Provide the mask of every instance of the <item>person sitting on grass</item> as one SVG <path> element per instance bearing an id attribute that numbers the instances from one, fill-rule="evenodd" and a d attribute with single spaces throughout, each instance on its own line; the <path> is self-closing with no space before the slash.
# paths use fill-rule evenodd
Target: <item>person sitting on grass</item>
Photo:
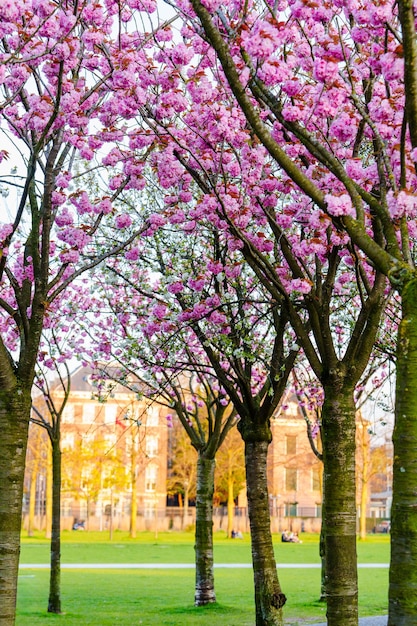
<path id="1" fill-rule="evenodd" d="M 301 543 L 302 543 L 299 538 L 297 532 L 290 532 L 286 529 L 282 534 L 281 538 L 282 542 Z"/>

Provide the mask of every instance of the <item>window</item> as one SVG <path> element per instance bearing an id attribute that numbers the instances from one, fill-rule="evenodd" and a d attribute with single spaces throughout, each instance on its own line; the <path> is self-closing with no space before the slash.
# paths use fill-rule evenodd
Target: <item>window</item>
<path id="1" fill-rule="evenodd" d="M 152 406 L 147 407 L 146 414 L 147 414 L 146 421 L 146 425 L 149 426 L 158 426 L 159 422 L 159 407 L 155 405 L 150 405 Z"/>
<path id="2" fill-rule="evenodd" d="M 156 508 L 156 503 L 153 501 L 145 500 L 144 505 L 144 517 L 147 519 L 151 519 L 155 518 Z"/>
<path id="3" fill-rule="evenodd" d="M 74 433 L 64 433 L 61 438 L 61 445 L 63 450 L 66 450 L 74 448 L 75 441 L 75 437 Z"/>
<path id="4" fill-rule="evenodd" d="M 312 490 L 315 491 L 321 491 L 321 478 L 320 471 L 318 467 L 313 467 L 312 470 Z"/>
<path id="5" fill-rule="evenodd" d="M 145 490 L 148 492 L 152 492 L 156 491 L 157 472 L 157 468 L 158 469 L 156 465 L 148 465 L 146 469 L 145 478 Z"/>
<path id="6" fill-rule="evenodd" d="M 83 445 L 84 447 L 88 447 L 92 445 L 95 439 L 95 437 L 94 432 L 88 431 L 90 432 L 87 432 L 83 433 L 82 438 Z"/>
<path id="7" fill-rule="evenodd" d="M 67 404 L 64 409 L 62 415 L 62 422 L 65 423 L 74 423 L 75 419 L 75 405 L 73 404 Z"/>
<path id="8" fill-rule="evenodd" d="M 64 499 L 62 503 L 62 514 L 64 517 L 68 517 L 71 516 L 72 512 L 71 504 L 72 504 L 71 500 L 69 499 Z"/>
<path id="9" fill-rule="evenodd" d="M 158 450 L 158 437 L 154 436 L 147 436 L 146 441 L 146 452 L 147 456 L 152 457 L 153 457 L 157 456 Z"/>
<path id="10" fill-rule="evenodd" d="M 286 435 L 286 454 L 289 455 L 294 455 L 296 454 L 297 446 L 297 437 L 292 435 L 288 435 L 287 437 Z"/>
<path id="11" fill-rule="evenodd" d="M 286 503 L 285 506 L 285 516 L 288 517 L 296 517 L 298 513 L 297 507 L 297 503 Z"/>
<path id="12" fill-rule="evenodd" d="M 286 468 L 285 471 L 285 487 L 286 491 L 296 491 L 297 489 L 297 469 L 291 468 Z"/>
<path id="13" fill-rule="evenodd" d="M 298 415 L 298 404 L 294 402 L 290 402 L 289 401 L 288 406 L 286 413 L 287 415 L 296 416 Z"/>
<path id="14" fill-rule="evenodd" d="M 82 489 L 88 491 L 90 486 L 91 486 L 91 476 L 92 474 L 91 467 L 87 467 L 82 469 L 81 474 L 81 485 Z"/>
<path id="15" fill-rule="evenodd" d="M 115 445 L 117 441 L 117 437 L 116 433 L 105 433 L 104 436 L 104 442 L 106 446 L 113 446 Z"/>
<path id="16" fill-rule="evenodd" d="M 93 404 L 85 404 L 84 403 L 83 408 L 82 420 L 84 424 L 90 424 L 94 422 L 95 418 L 95 405 Z"/>
<path id="17" fill-rule="evenodd" d="M 105 407 L 105 423 L 108 424 L 114 424 L 116 421 L 118 406 L 115 404 L 106 404 Z"/>

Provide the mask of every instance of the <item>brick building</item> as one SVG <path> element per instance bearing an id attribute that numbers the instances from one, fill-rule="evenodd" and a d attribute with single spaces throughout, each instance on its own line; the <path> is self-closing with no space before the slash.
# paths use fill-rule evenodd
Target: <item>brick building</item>
<path id="1" fill-rule="evenodd" d="M 133 390 L 118 384 L 107 384 L 105 391 L 98 388 L 87 368 L 80 368 L 71 376 L 71 392 L 62 417 L 61 433 L 62 465 L 62 528 L 71 528 L 75 518 L 88 521 L 88 528 L 104 530 L 109 527 L 110 519 L 115 528 L 129 529 L 131 511 L 136 517 L 138 530 L 184 526 L 176 506 L 167 510 L 167 474 L 169 451 L 168 409 L 147 398 L 140 384 Z M 273 437 L 268 456 L 268 478 L 272 531 L 277 532 L 287 527 L 293 530 L 319 531 L 321 523 L 322 479 L 322 463 L 313 452 L 308 440 L 305 418 L 295 395 L 288 395 L 271 420 Z M 36 527 L 44 527 L 49 478 L 45 440 L 40 446 L 39 433 L 29 439 L 39 441 L 34 445 L 29 445 L 25 490 L 26 514 L 29 510 L 28 501 L 35 502 Z M 242 489 L 235 512 L 238 530 L 248 531 L 246 495 Z M 225 506 L 215 509 L 214 528 L 221 528 Z M 53 391 L 55 402 L 59 407 L 64 398 L 64 391 L 58 383 Z M 42 396 L 34 399 L 39 412 L 47 412 Z M 381 512 L 372 511 L 368 515 L 380 516 Z M 193 518 L 193 509 L 190 509 L 190 524 Z M 36 426 L 33 431 L 43 430 Z"/>
<path id="2" fill-rule="evenodd" d="M 109 525 L 110 517 L 116 528 L 129 528 L 132 500 L 135 496 L 138 519 L 142 521 L 142 527 L 149 525 L 156 514 L 165 517 L 166 495 L 168 432 L 166 416 L 168 409 L 148 399 L 139 384 L 134 391 L 119 384 L 108 383 L 105 390 L 97 388 L 88 368 L 79 367 L 71 377 L 71 391 L 62 415 L 61 426 L 62 473 L 62 528 L 71 528 L 74 519 L 88 520 L 89 529 L 103 529 Z M 61 385 L 52 386 L 52 395 L 57 406 L 63 405 L 64 391 Z M 47 408 L 41 395 L 34 399 L 37 410 L 45 414 Z M 44 478 L 37 478 L 38 483 L 44 485 L 48 483 L 48 470 L 45 462 L 39 471 L 44 473 Z M 30 492 L 30 476 L 26 478 L 26 494 Z M 38 515 L 42 510 L 43 504 L 38 505 Z"/>
<path id="3" fill-rule="evenodd" d="M 281 518 L 298 519 L 297 525 L 301 525 L 301 521 L 304 520 L 303 529 L 309 519 L 307 529 L 318 530 L 320 525 L 322 494 L 322 463 L 313 452 L 308 439 L 305 419 L 295 396 L 291 395 L 285 399 L 285 403 L 279 407 L 271 421 L 273 440 L 269 447 L 268 460 L 268 478 L 272 517 Z M 317 524 L 311 521 L 317 518 Z"/>

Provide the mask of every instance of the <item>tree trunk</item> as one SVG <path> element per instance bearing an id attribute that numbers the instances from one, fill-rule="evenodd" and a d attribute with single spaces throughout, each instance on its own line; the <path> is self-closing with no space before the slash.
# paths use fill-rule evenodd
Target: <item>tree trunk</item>
<path id="1" fill-rule="evenodd" d="M 48 604 L 48 612 L 61 614 L 61 597 L 60 582 L 61 570 L 60 563 L 61 555 L 60 548 L 61 538 L 60 532 L 61 485 L 61 461 L 60 440 L 58 436 L 52 442 L 52 473 L 53 477 L 52 484 L 52 527 L 51 538 L 50 561 L 50 584 Z"/>
<path id="2" fill-rule="evenodd" d="M 270 518 L 267 482 L 267 453 L 270 440 L 267 436 L 268 429 L 264 427 L 266 437 L 246 437 L 245 446 L 245 459 L 248 507 L 251 534 L 252 556 L 254 576 L 256 619 L 256 626 L 279 626 L 283 625 L 282 608 L 286 600 L 285 595 L 282 593 L 278 578 L 270 525 Z"/>
<path id="3" fill-rule="evenodd" d="M 30 393 L 16 386 L 13 390 L 0 391 L 0 429 L 2 441 L 2 453 L 0 457 L 0 606 L 0 626 L 13 626 L 15 621 L 17 581 L 20 547 L 20 537 L 22 517 L 22 506 L 25 460 L 31 404 Z"/>
<path id="4" fill-rule="evenodd" d="M 396 390 L 395 425 L 393 437 L 394 449 L 393 480 L 393 499 L 391 515 L 391 553 L 389 585 L 389 626 L 417 626 L 417 601 L 416 597 L 417 579 L 417 458 L 416 454 L 417 444 L 417 278 L 406 285 L 402 294 L 402 319 L 398 332 Z"/>
<path id="5" fill-rule="evenodd" d="M 199 453 L 197 465 L 196 521 L 195 542 L 196 566 L 195 606 L 205 605 L 216 601 L 214 586 L 213 561 L 213 504 L 215 460 L 211 458 L 206 458 L 203 454 Z"/>
<path id="6" fill-rule="evenodd" d="M 355 435 L 355 407 L 352 388 L 342 385 L 335 376 L 328 383 L 323 385 L 325 398 L 322 411 L 322 427 L 325 499 L 323 505 L 323 516 L 325 529 L 326 583 L 327 617 L 328 626 L 358 626 L 358 601 L 356 535 Z"/>
<path id="7" fill-rule="evenodd" d="M 326 565 L 325 542 L 325 521 L 323 512 L 324 510 L 325 495 L 324 486 L 324 473 L 322 470 L 321 475 L 320 485 L 322 500 L 322 520 L 320 529 L 319 548 L 319 552 L 321 564 L 320 596 L 319 598 L 319 602 L 326 602 Z"/>
<path id="8" fill-rule="evenodd" d="M 52 535 L 52 528 L 53 506 L 53 470 L 52 447 L 47 443 L 47 453 L 46 476 L 46 523 L 45 538 L 51 539 Z"/>
<path id="9" fill-rule="evenodd" d="M 326 565 L 325 542 L 325 531 L 324 522 L 322 519 L 321 531 L 320 529 L 319 551 L 321 563 L 321 578 L 320 593 L 319 602 L 326 602 Z"/>

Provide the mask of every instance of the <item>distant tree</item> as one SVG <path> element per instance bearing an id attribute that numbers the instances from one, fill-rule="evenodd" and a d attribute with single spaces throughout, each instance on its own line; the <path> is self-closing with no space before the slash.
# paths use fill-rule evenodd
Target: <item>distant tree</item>
<path id="1" fill-rule="evenodd" d="M 275 611 L 280 612 L 284 598 L 277 581 L 276 566 L 265 558 L 274 558 L 269 518 L 269 505 L 262 495 L 267 488 L 265 462 L 271 435 L 269 419 L 281 396 L 299 348 L 288 329 L 286 313 L 279 302 L 270 302 L 253 273 L 241 263 L 237 252 L 212 224 L 192 232 L 185 238 L 181 227 L 171 225 L 153 235 L 155 224 L 159 224 L 157 210 L 159 196 L 155 193 L 149 203 L 142 200 L 150 214 L 148 219 L 152 226 L 133 254 L 128 253 L 125 260 L 107 264 L 106 273 L 94 272 L 94 280 L 100 280 L 102 297 L 109 307 L 98 306 L 93 327 L 91 315 L 82 329 L 91 336 L 90 358 L 96 362 L 117 360 L 121 371 L 141 378 L 152 388 L 144 393 L 157 400 L 166 394 L 169 406 L 178 415 L 195 448 L 200 451 L 205 469 L 201 474 L 203 501 L 213 500 L 206 472 L 214 473 L 214 455 L 230 426 L 239 415 L 239 429 L 248 444 L 247 452 L 257 457 L 245 463 L 250 475 L 248 486 L 259 479 L 263 486 L 249 488 L 254 499 L 252 536 L 254 557 L 265 563 L 257 565 L 265 574 Z M 118 341 L 110 338 L 113 329 L 121 323 L 123 329 Z M 267 553 L 256 548 L 257 542 L 265 542 L 265 532 L 269 533 Z M 132 194 L 130 201 L 133 213 L 137 204 Z M 225 408 L 232 402 L 235 417 Z M 205 515 L 201 525 L 207 526 L 209 516 Z M 263 452 L 254 454 L 258 445 Z M 252 428 L 260 431 L 255 435 Z"/>
<path id="2" fill-rule="evenodd" d="M 197 452 L 193 446 L 186 432 L 179 421 L 177 417 L 173 416 L 170 437 L 170 450 L 169 467 L 167 483 L 167 493 L 172 496 L 177 496 L 182 516 L 182 524 L 189 519 L 189 500 L 196 498 L 197 476 Z"/>
<path id="3" fill-rule="evenodd" d="M 27 459 L 25 468 L 28 485 L 28 491 L 25 495 L 28 502 L 27 521 L 27 531 L 29 537 L 33 536 L 35 528 L 35 521 L 37 498 L 37 491 L 40 475 L 45 476 L 46 472 L 46 450 L 45 448 L 46 438 L 43 430 L 31 425 L 29 432 L 27 455 Z"/>
<path id="4" fill-rule="evenodd" d="M 245 470 L 244 447 L 243 441 L 236 427 L 231 429 L 221 447 L 217 456 L 215 479 L 215 497 L 218 501 L 227 503 L 227 536 L 231 539 L 234 526 L 234 515 L 235 501 L 240 492 L 245 485 Z"/>
<path id="5" fill-rule="evenodd" d="M 0 430 L 2 434 L 0 449 L 0 621 L 6 626 L 13 626 L 15 614 L 23 493 L 24 465 L 32 400 L 31 396 L 43 328 L 63 319 L 73 304 L 65 291 L 85 271 L 112 254 L 116 254 L 141 233 L 143 222 L 137 222 L 137 232 L 128 240 L 124 235 L 126 219 L 123 212 L 114 213 L 112 203 L 125 187 L 136 184 L 134 173 L 122 180 L 111 180 L 90 194 L 85 191 L 90 168 L 100 168 L 108 147 L 115 138 L 115 130 L 105 111 L 111 104 L 112 90 L 117 87 L 117 60 L 120 52 L 119 7 L 102 6 L 96 11 L 90 4 L 48 0 L 18 0 L 0 3 L 0 123 L 2 138 L 0 187 L 4 196 L 9 192 L 0 217 Z M 112 224 L 114 236 L 109 241 L 100 236 L 99 227 L 104 221 Z M 134 49 L 141 50 L 144 37 L 137 32 Z M 3 168 L 11 158 L 9 171 Z M 105 24 L 99 35 L 96 27 Z M 76 287 L 82 289 L 82 281 Z"/>
<path id="6" fill-rule="evenodd" d="M 32 402 L 32 414 L 31 421 L 46 430 L 49 441 L 52 460 L 52 508 L 51 531 L 50 562 L 50 584 L 48 604 L 48 612 L 61 614 L 61 587 L 60 583 L 61 575 L 61 483 L 62 469 L 61 446 L 61 420 L 70 392 L 70 373 L 67 364 L 53 360 L 53 370 L 56 375 L 52 387 L 49 378 L 50 370 L 42 369 L 39 365 L 35 385 L 41 393 L 42 403 Z M 59 386 L 61 393 L 56 395 L 57 386 Z"/>
<path id="7" fill-rule="evenodd" d="M 227 82 L 233 95 L 228 94 L 227 101 L 235 120 L 242 111 L 251 132 L 255 134 L 277 167 L 277 183 L 288 201 L 282 215 L 285 230 L 299 214 L 305 239 L 315 243 L 341 237 L 353 246 L 356 258 L 362 257 L 369 269 L 383 274 L 400 296 L 402 314 L 397 343 L 397 388 L 395 409 L 393 491 L 389 609 L 389 624 L 417 624 L 417 612 L 413 599 L 417 576 L 417 550 L 415 538 L 417 510 L 412 505 L 416 488 L 414 449 L 417 430 L 416 409 L 416 368 L 409 365 L 417 360 L 417 276 L 415 252 L 417 117 L 417 54 L 415 8 L 412 2 L 402 0 L 365 3 L 313 3 L 283 2 L 278 5 L 225 3 L 216 11 L 200 0 L 193 0 L 182 9 L 188 21 L 190 45 L 203 46 L 212 73 L 222 66 L 217 85 Z M 349 599 L 357 596 L 357 592 L 340 594 L 339 589 L 348 583 L 345 579 L 334 591 L 334 598 L 328 604 L 328 624 L 357 625 L 357 609 Z M 335 562 L 328 580 L 336 580 L 346 559 L 345 546 L 339 564 Z M 353 509 L 350 496 L 350 554 L 354 554 Z M 351 589 L 356 588 L 354 557 L 346 575 L 351 581 Z M 339 496 L 327 491 L 326 508 Z M 323 409 L 323 425 L 333 417 Z M 272 212 L 266 211 L 270 224 L 277 223 Z M 355 448 L 351 425 L 350 448 Z M 335 551 L 329 541 L 328 558 Z M 324 462 L 328 458 L 324 439 Z M 355 480 L 350 469 L 350 484 Z"/>

